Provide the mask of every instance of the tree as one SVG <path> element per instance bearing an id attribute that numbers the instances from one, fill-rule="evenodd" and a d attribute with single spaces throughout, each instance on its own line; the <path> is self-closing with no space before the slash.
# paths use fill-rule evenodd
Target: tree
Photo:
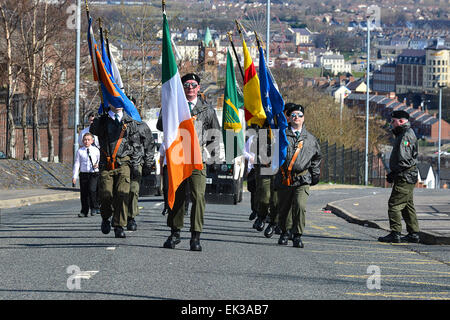
<path id="1" fill-rule="evenodd" d="M 33 136 L 33 158 L 42 159 L 39 124 L 40 109 L 38 111 L 43 82 L 46 79 L 51 79 L 55 70 L 54 65 L 49 61 L 48 52 L 49 44 L 57 40 L 59 35 L 64 33 L 66 17 L 60 14 L 61 11 L 65 12 L 66 1 L 61 1 L 57 4 L 50 5 L 47 1 L 37 0 L 28 0 L 23 2 L 27 13 L 21 17 L 20 25 L 22 56 L 25 63 L 23 82 L 25 86 L 28 100 L 32 114 Z M 22 117 L 22 125 L 24 134 L 25 160 L 30 158 L 29 144 L 26 132 L 27 124 L 27 108 L 23 108 Z M 61 37 L 59 41 L 65 41 Z"/>
<path id="2" fill-rule="evenodd" d="M 6 78 L 6 82 L 8 90 L 6 100 L 8 108 L 7 119 L 10 133 L 7 143 L 8 155 L 12 158 L 16 157 L 15 149 L 16 143 L 16 134 L 14 116 L 14 106 L 11 102 L 18 88 L 19 82 L 18 80 L 23 71 L 22 63 L 16 59 L 16 55 L 13 53 L 16 49 L 15 34 L 21 17 L 23 13 L 23 3 L 10 0 L 0 1 L 0 21 L 2 25 L 1 29 L 3 33 L 0 37 L 4 40 L 6 49 L 3 53 L 3 57 L 6 65 L 5 70 L 7 74 Z"/>
<path id="3" fill-rule="evenodd" d="M 305 124 L 308 130 L 311 132 L 322 142 L 327 141 L 331 144 L 343 145 L 347 148 L 359 149 L 362 150 L 365 146 L 365 121 L 353 111 L 345 107 L 342 110 L 342 119 L 341 114 L 340 104 L 336 103 L 332 97 L 316 90 L 315 88 L 301 86 L 299 79 L 302 79 L 301 70 L 289 69 L 271 69 L 279 86 L 285 102 L 292 102 L 302 104 L 305 108 Z M 386 131 L 382 128 L 382 124 L 371 118 L 369 126 L 369 146 L 370 150 L 378 150 L 380 145 L 386 143 Z"/>

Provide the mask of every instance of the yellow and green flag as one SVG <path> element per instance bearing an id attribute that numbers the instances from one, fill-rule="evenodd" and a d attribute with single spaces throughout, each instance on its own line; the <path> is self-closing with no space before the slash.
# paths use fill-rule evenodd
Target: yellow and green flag
<path id="1" fill-rule="evenodd" d="M 226 80 L 225 86 L 222 123 L 223 137 L 226 157 L 227 161 L 233 159 L 238 156 L 242 155 L 242 151 L 244 146 L 244 139 L 241 120 L 240 122 L 240 110 L 244 104 L 243 98 L 238 92 L 236 83 L 233 60 L 229 51 L 228 50 L 227 57 Z M 229 145 L 227 147 L 227 136 Z"/>

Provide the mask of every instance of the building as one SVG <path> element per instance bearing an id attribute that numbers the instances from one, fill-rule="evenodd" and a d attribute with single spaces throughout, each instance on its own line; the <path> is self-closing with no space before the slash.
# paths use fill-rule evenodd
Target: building
<path id="1" fill-rule="evenodd" d="M 450 87 L 450 49 L 444 45 L 443 40 L 438 39 L 430 46 L 425 49 L 426 55 L 426 65 L 423 78 L 424 90 L 428 92 L 436 90 L 437 83 L 442 86 Z"/>
<path id="2" fill-rule="evenodd" d="M 339 73 L 351 73 L 351 64 L 345 62 L 344 56 L 339 54 L 325 54 L 327 55 L 322 55 L 320 58 L 320 62 L 321 66 L 328 70 L 330 70 L 335 76 Z"/>
<path id="3" fill-rule="evenodd" d="M 312 32 L 306 28 L 296 28 L 292 29 L 288 29 L 294 34 L 293 38 L 295 45 L 305 44 L 313 42 L 312 41 Z"/>
<path id="4" fill-rule="evenodd" d="M 373 73 L 373 81 L 372 90 L 379 93 L 383 94 L 391 92 L 396 92 L 396 83 L 395 79 L 396 73 L 396 65 L 397 64 L 393 63 L 382 64 L 381 68 Z"/>
<path id="5" fill-rule="evenodd" d="M 397 58 L 396 64 L 395 85 L 395 92 L 398 94 L 409 93 L 407 92 L 419 93 L 423 92 L 424 70 L 426 62 L 426 55 L 425 50 L 421 50 L 405 49 Z"/>

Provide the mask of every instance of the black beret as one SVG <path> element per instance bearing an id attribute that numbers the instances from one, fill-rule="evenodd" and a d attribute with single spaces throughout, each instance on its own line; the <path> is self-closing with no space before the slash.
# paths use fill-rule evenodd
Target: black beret
<path id="1" fill-rule="evenodd" d="M 197 82 L 199 85 L 200 83 L 200 77 L 197 75 L 193 73 L 189 73 L 185 75 L 181 78 L 182 83 L 184 84 L 185 82 L 189 80 L 193 80 Z"/>
<path id="2" fill-rule="evenodd" d="M 393 111 L 391 115 L 391 118 L 402 119 L 404 118 L 405 119 L 409 120 L 409 113 L 405 111 L 401 110 L 395 110 L 397 111 Z"/>
<path id="3" fill-rule="evenodd" d="M 302 105 L 293 103 L 289 103 L 285 104 L 285 109 L 288 117 L 294 111 L 302 111 L 300 112 L 304 113 L 304 107 Z"/>

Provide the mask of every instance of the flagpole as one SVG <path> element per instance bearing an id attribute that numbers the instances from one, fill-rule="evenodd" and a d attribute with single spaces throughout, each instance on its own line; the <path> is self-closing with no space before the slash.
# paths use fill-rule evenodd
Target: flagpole
<path id="1" fill-rule="evenodd" d="M 238 57 L 237 54 L 234 44 L 232 40 L 232 37 L 230 32 L 227 33 L 227 34 L 229 38 L 233 51 L 235 55 L 236 60 L 239 67 L 242 78 L 244 79 L 244 73 L 243 71 Z"/>
<path id="2" fill-rule="evenodd" d="M 111 61 L 111 56 L 109 42 L 108 34 L 108 30 L 106 29 L 105 30 L 106 47 L 109 60 Z"/>
<path id="3" fill-rule="evenodd" d="M 80 56 L 81 34 L 81 0 L 77 0 L 76 17 L 76 68 L 75 91 L 75 106 L 74 129 L 74 134 L 73 157 L 73 162 L 75 162 L 76 153 L 77 153 L 79 145 L 78 144 L 78 135 L 79 115 L 79 99 L 80 77 Z"/>
<path id="4" fill-rule="evenodd" d="M 98 85 L 99 95 L 101 99 L 102 109 L 103 113 L 107 113 L 107 112 L 104 107 L 104 101 L 103 94 L 101 89 L 100 76 L 97 74 L 98 81 Z M 88 4 L 88 0 L 85 0 L 86 8 L 87 18 L 89 21 L 90 17 L 90 16 Z M 92 57 L 92 59 L 96 59 L 96 57 Z"/>

